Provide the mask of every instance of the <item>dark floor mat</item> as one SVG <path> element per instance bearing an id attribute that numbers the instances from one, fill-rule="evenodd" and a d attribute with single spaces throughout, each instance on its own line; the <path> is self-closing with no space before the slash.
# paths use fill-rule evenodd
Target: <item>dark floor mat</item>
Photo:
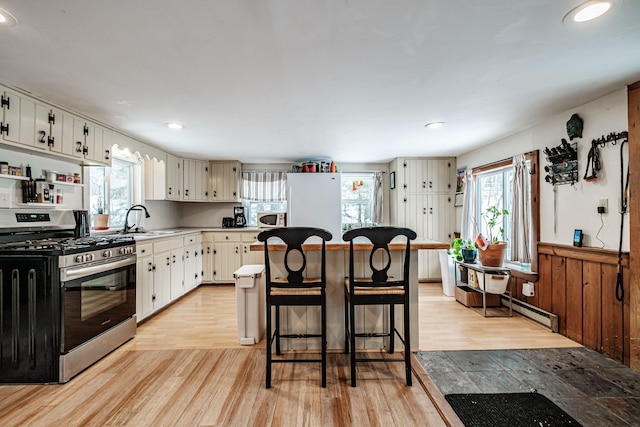
<path id="1" fill-rule="evenodd" d="M 497 427 L 503 426 L 518 427 L 571 426 L 581 426 L 578 422 L 547 398 L 539 393 L 501 393 L 497 394 L 449 394 L 444 396 L 466 427 L 478 426 Z"/>

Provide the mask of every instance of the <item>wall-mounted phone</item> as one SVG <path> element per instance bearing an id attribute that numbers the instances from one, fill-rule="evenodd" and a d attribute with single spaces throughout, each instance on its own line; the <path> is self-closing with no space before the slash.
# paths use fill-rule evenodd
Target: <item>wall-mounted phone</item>
<path id="1" fill-rule="evenodd" d="M 578 229 L 574 229 L 573 245 L 577 247 L 582 247 L 583 243 L 583 234 L 582 230 Z"/>

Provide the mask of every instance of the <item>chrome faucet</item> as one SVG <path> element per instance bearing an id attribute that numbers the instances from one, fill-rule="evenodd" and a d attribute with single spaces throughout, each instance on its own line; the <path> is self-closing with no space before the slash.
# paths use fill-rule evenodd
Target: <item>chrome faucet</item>
<path id="1" fill-rule="evenodd" d="M 133 210 L 144 210 L 145 214 L 145 218 L 150 218 L 150 216 L 145 206 L 144 206 L 140 204 L 135 204 L 128 209 L 125 216 L 125 222 L 124 226 L 123 233 L 127 233 L 137 224 L 132 224 L 130 227 L 128 224 L 128 219 L 129 213 Z"/>

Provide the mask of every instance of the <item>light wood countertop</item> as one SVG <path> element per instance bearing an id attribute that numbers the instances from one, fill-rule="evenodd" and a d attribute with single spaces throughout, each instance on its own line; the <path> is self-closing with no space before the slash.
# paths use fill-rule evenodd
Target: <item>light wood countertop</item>
<path id="1" fill-rule="evenodd" d="M 449 243 L 440 242 L 426 239 L 418 239 L 411 242 L 411 250 L 423 250 L 446 249 L 450 247 Z M 341 241 L 330 241 L 326 243 L 326 251 L 349 251 L 349 242 Z M 321 250 L 321 243 L 310 243 L 302 245 L 304 250 Z M 405 249 L 406 243 L 401 242 L 397 243 L 392 243 L 388 248 L 393 251 Z M 250 245 L 250 251 L 260 251 L 264 250 L 264 244 L 261 242 L 255 242 Z M 372 245 L 367 243 L 356 243 L 354 247 L 355 250 L 370 250 Z M 282 251 L 286 250 L 286 245 L 274 243 L 269 245 L 271 249 L 277 251 Z"/>

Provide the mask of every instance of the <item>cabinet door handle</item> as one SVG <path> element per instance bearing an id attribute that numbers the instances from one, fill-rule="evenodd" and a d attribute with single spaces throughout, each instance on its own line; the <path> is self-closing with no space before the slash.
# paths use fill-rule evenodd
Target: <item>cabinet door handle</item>
<path id="1" fill-rule="evenodd" d="M 46 135 L 46 131 L 41 130 L 40 132 L 39 130 L 40 137 L 39 142 L 44 144 L 46 143 L 45 139 Z"/>
<path id="2" fill-rule="evenodd" d="M 148 270 L 150 273 L 153 269 L 153 266 L 151 262 L 149 262 L 148 265 Z"/>
<path id="3" fill-rule="evenodd" d="M 55 137 L 48 137 L 47 142 L 48 146 L 50 147 L 54 147 L 55 145 Z"/>
<path id="4" fill-rule="evenodd" d="M 105 160 L 109 160 L 110 158 L 110 150 L 105 150 Z"/>
<path id="5" fill-rule="evenodd" d="M 172 262 L 175 263 L 176 261 L 176 257 L 174 254 L 172 257 Z"/>
<path id="6" fill-rule="evenodd" d="M 81 153 L 82 153 L 82 142 L 80 141 L 76 141 L 77 146 L 76 147 L 76 152 Z"/>
<path id="7" fill-rule="evenodd" d="M 172 187 L 169 187 L 168 190 L 168 194 L 171 195 L 172 195 Z"/>
<path id="8" fill-rule="evenodd" d="M 424 180 L 422 183 L 422 187 L 423 189 L 426 188 L 426 183 Z"/>
<path id="9" fill-rule="evenodd" d="M 238 254 L 239 253 L 239 249 L 236 245 L 235 249 L 235 253 Z"/>
<path id="10" fill-rule="evenodd" d="M 166 260 L 167 260 L 167 264 L 165 265 L 169 266 L 170 264 L 170 257 L 167 257 Z"/>
<path id="11" fill-rule="evenodd" d="M 7 137 L 9 134 L 9 124 L 3 125 L 1 121 L 0 124 L 0 134 L 5 133 L 6 133 Z"/>

